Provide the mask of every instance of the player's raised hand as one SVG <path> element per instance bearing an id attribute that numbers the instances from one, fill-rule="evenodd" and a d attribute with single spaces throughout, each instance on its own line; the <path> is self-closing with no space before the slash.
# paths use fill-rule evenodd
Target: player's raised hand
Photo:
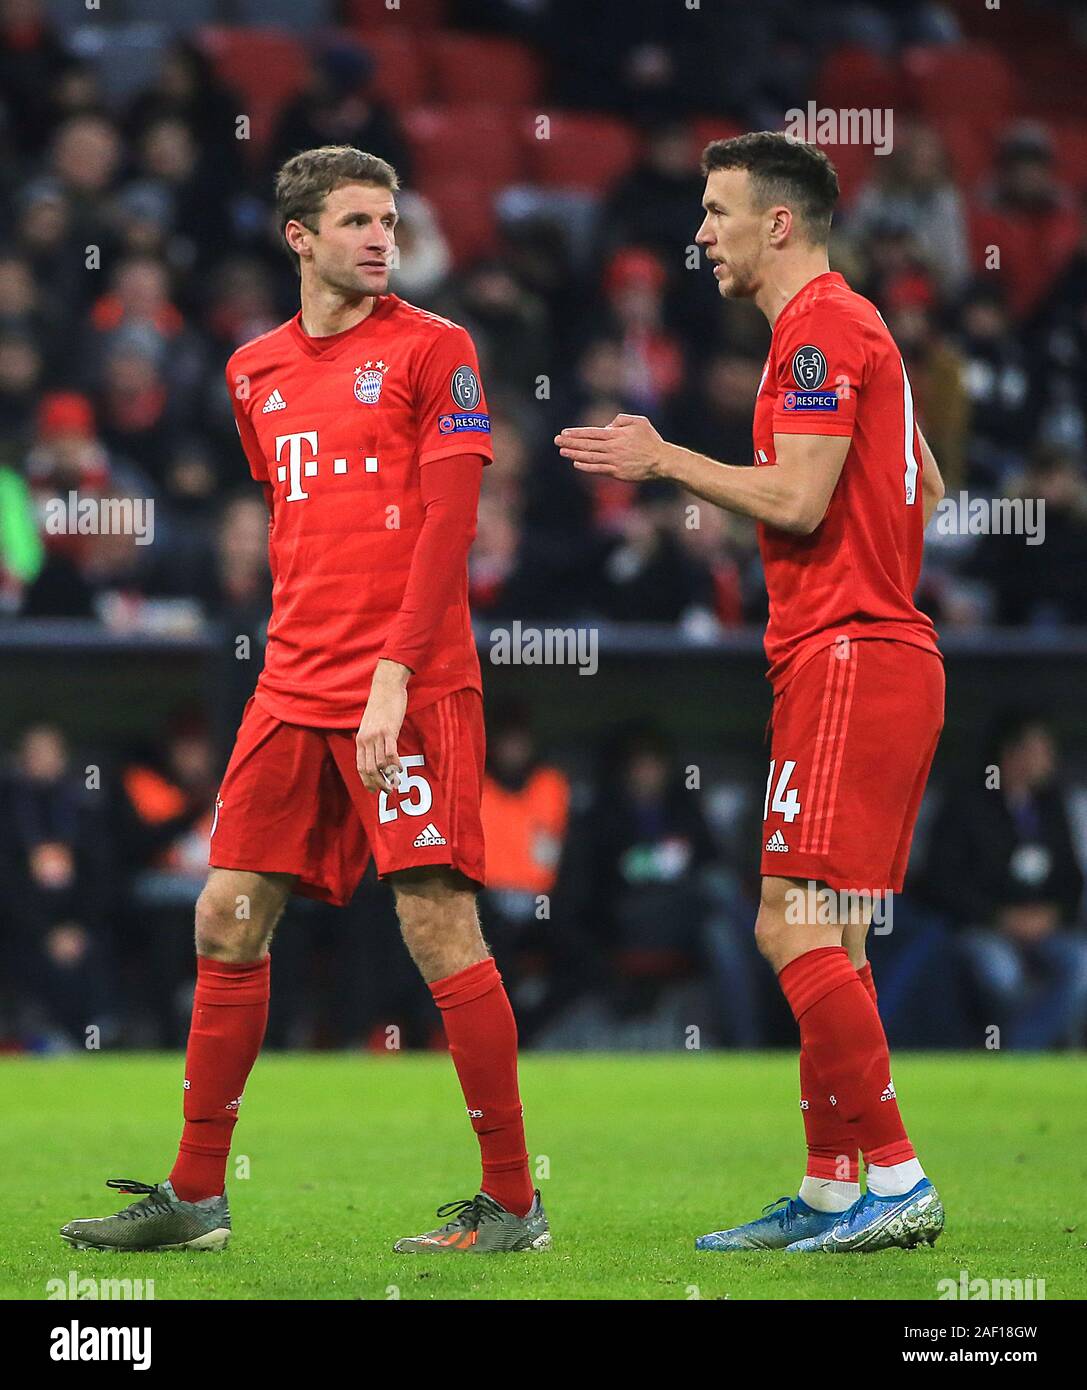
<path id="1" fill-rule="evenodd" d="M 644 481 L 659 475 L 664 452 L 669 447 L 646 417 L 619 413 L 607 427 L 567 427 L 554 439 L 562 456 L 571 460 L 579 471 L 606 474 L 630 482 Z"/>
<path id="2" fill-rule="evenodd" d="M 356 766 L 364 787 L 372 792 L 396 790 L 402 769 L 397 749 L 397 742 L 406 712 L 407 700 L 406 676 L 410 674 L 407 667 L 381 659 L 376 669 L 365 711 L 356 738 Z"/>

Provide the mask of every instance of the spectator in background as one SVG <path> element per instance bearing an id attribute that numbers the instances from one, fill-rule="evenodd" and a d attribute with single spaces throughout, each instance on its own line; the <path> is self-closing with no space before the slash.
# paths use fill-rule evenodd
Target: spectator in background
<path id="1" fill-rule="evenodd" d="M 1087 622 L 1087 470 L 1083 460 L 1059 448 L 1038 449 L 1028 468 L 1009 493 L 1034 505 L 1037 540 L 1028 545 L 1026 535 L 1005 533 L 987 536 L 974 552 L 966 571 L 990 585 L 995 597 L 994 620 L 1003 625 L 1050 627 Z"/>
<path id="2" fill-rule="evenodd" d="M 671 261 L 678 250 L 692 241 L 705 184 L 699 170 L 699 152 L 688 124 L 676 119 L 666 119 L 647 128 L 642 154 L 635 167 L 616 184 L 604 205 L 601 224 L 610 251 L 637 242 Z"/>
<path id="3" fill-rule="evenodd" d="M 1083 235 L 1076 253 L 1052 288 L 1045 312 L 1039 316 L 1038 330 L 1027 339 L 1027 346 L 1036 365 L 1041 403 L 1039 426 L 1040 441 L 1087 453 L 1087 226 L 1085 222 Z"/>
<path id="4" fill-rule="evenodd" d="M 41 353 L 33 336 L 15 331 L 0 330 L 0 419 L 4 420 L 10 448 L 31 435 L 44 369 Z M 0 459 L 7 452 L 0 445 Z"/>
<path id="5" fill-rule="evenodd" d="M 927 861 L 931 896 L 960 930 L 961 945 L 986 1011 L 983 1018 L 1001 1027 L 1001 1047 L 1036 1049 L 1081 1043 L 1087 1015 L 1087 936 L 1083 933 L 1081 903 L 1083 876 L 1073 846 L 1067 811 L 1055 775 L 1057 752 L 1050 726 L 1042 715 L 1012 710 L 999 719 L 991 738 L 984 778 L 950 793 L 933 826 Z"/>
<path id="6" fill-rule="evenodd" d="M 22 1028 L 48 1045 L 84 1045 L 86 1027 L 111 1028 L 105 924 L 109 902 L 110 850 L 103 819 L 94 810 L 90 793 L 72 768 L 65 738 L 56 726 L 43 724 L 29 727 L 19 740 L 14 766 L 2 789 L 0 819 L 11 865 L 9 886 L 16 934 L 16 955 L 25 972 Z"/>
<path id="7" fill-rule="evenodd" d="M 712 586 L 712 608 L 706 611 L 719 628 L 734 628 L 744 624 L 749 594 L 753 587 L 749 573 L 757 557 L 757 540 L 753 525 L 746 520 L 717 507 L 691 504 L 685 501 L 680 504 L 676 525 L 676 533 L 684 550 L 699 571 L 708 571 Z"/>
<path id="8" fill-rule="evenodd" d="M 285 108 L 277 124 L 270 148 L 270 175 L 290 156 L 301 150 L 332 144 L 348 144 L 375 154 L 392 164 L 403 183 L 410 183 L 411 167 L 409 153 L 393 113 L 373 97 L 371 86 L 375 67 L 368 50 L 343 34 L 321 46 L 313 55 L 310 81 L 305 91 Z"/>
<path id="9" fill-rule="evenodd" d="M 82 245 L 99 247 L 101 264 L 107 264 L 112 221 L 109 199 L 123 161 L 124 153 L 118 130 L 111 120 L 103 116 L 87 114 L 71 117 L 58 128 L 52 146 L 51 169 L 71 205 L 72 225 L 77 228 Z"/>
<path id="10" fill-rule="evenodd" d="M 0 86 L 13 128 L 16 149 L 27 161 L 40 158 L 49 140 L 54 124 L 54 92 L 56 83 L 72 62 L 63 45 L 41 0 L 3 0 L 0 4 Z"/>
<path id="11" fill-rule="evenodd" d="M 165 373 L 165 350 L 162 341 L 151 329 L 133 326 L 110 334 L 102 366 L 100 386 L 96 399 L 100 438 L 109 452 L 130 459 L 157 482 L 162 482 L 176 428 L 170 417 L 170 394 Z"/>
<path id="12" fill-rule="evenodd" d="M 667 276 L 663 263 L 655 253 L 636 247 L 627 247 L 616 252 L 606 268 L 604 276 L 604 290 L 611 327 L 609 335 L 618 343 L 622 368 L 620 390 L 627 412 L 643 414 L 658 414 L 679 389 L 683 373 L 683 352 L 677 339 L 664 323 L 665 291 Z"/>
<path id="13" fill-rule="evenodd" d="M 109 455 L 98 439 L 92 406 L 87 397 L 75 392 L 50 392 L 41 398 L 37 414 L 36 429 L 28 450 L 20 461 L 38 511 L 48 554 L 76 561 L 88 549 L 87 537 L 49 529 L 46 525 L 45 508 L 54 499 L 65 499 L 69 491 L 91 497 L 100 496 L 110 481 L 111 471 Z"/>
<path id="14" fill-rule="evenodd" d="M 204 158 L 213 162 L 221 180 L 236 187 L 241 183 L 244 172 L 240 151 L 241 143 L 236 137 L 236 123 L 239 113 L 239 99 L 220 82 L 211 62 L 198 44 L 179 36 L 163 53 L 161 67 L 154 83 L 136 95 L 127 112 L 125 131 L 130 141 L 136 143 L 147 129 L 160 120 L 171 119 L 181 122 L 188 128 Z"/>
<path id="15" fill-rule="evenodd" d="M 636 503 L 623 514 L 620 534 L 605 560 L 603 606 L 606 616 L 617 620 L 691 624 L 695 631 L 705 632 L 705 615 L 713 613 L 715 597 L 712 580 L 704 561 L 679 543 L 676 532 L 677 494 L 669 484 L 652 482 L 639 486 Z"/>
<path id="16" fill-rule="evenodd" d="M 240 345 L 274 328 L 282 319 L 276 299 L 274 285 L 266 267 L 255 258 L 238 256 L 224 261 L 216 269 L 211 280 L 204 327 L 213 341 L 219 357 L 224 361 Z"/>
<path id="17" fill-rule="evenodd" d="M 94 289 L 92 278 L 85 273 L 86 242 L 81 242 L 74 225 L 71 201 L 57 178 L 41 177 L 20 189 L 14 204 L 14 252 L 27 261 L 39 286 L 46 286 L 57 304 L 62 305 L 66 315 L 75 317 L 81 313 Z M 56 385 L 71 383 L 77 365 L 70 360 L 69 345 L 66 340 L 62 345 L 65 355 L 50 363 Z"/>
<path id="18" fill-rule="evenodd" d="M 487 886 L 479 901 L 484 934 L 495 953 L 517 1011 L 520 1035 L 526 1040 L 577 990 L 574 944 L 553 909 L 552 897 L 568 826 L 570 789 L 566 775 L 543 760 L 533 732 L 527 706 L 513 701 L 491 707 L 488 720 L 487 758 L 481 812 L 487 851 Z"/>
<path id="19" fill-rule="evenodd" d="M 590 895 L 582 904 L 584 930 L 599 943 L 611 961 L 615 989 L 624 999 L 651 997 L 665 979 L 689 972 L 698 954 L 698 937 L 705 910 L 697 885 L 697 871 L 714 859 L 714 848 L 696 795 L 684 787 L 669 741 L 656 725 L 638 724 L 618 730 L 604 752 L 604 771 L 592 802 L 576 835 L 593 874 Z"/>
<path id="20" fill-rule="evenodd" d="M 948 493 L 956 492 L 965 482 L 970 420 L 970 400 L 967 388 L 965 362 L 937 325 L 933 289 L 924 275 L 906 274 L 887 286 L 884 307 L 885 318 L 905 361 L 913 393 L 917 420 L 938 462 Z"/>
<path id="21" fill-rule="evenodd" d="M 691 387 L 676 404 L 675 411 L 679 423 L 677 441 L 696 451 L 737 464 L 752 461 L 752 435 L 753 403 L 758 390 L 764 362 L 756 357 L 729 351 L 713 355 L 693 373 Z"/>
<path id="22" fill-rule="evenodd" d="M 37 522 L 32 498 L 21 474 L 0 462 L 0 615 L 12 615 L 21 606 L 24 589 L 38 577 L 44 560 L 44 552 L 37 528 Z M 2 370 L 4 347 L 0 342 L 0 374 Z"/>
<path id="23" fill-rule="evenodd" d="M 14 256 L 5 256 L 0 259 L 0 332 L 15 334 L 33 341 L 56 346 L 58 326 L 45 298 L 40 292 L 31 266 L 25 258 Z M 5 417 L 4 424 L 10 428 L 10 421 Z"/>
<path id="24" fill-rule="evenodd" d="M 168 355 L 169 365 L 168 392 L 184 414 L 199 385 L 204 364 L 200 342 L 171 297 L 170 275 L 166 266 L 152 256 L 130 256 L 120 262 L 112 276 L 110 288 L 95 301 L 90 314 L 91 329 L 87 346 L 89 379 L 99 381 L 100 364 L 108 359 L 111 349 L 122 334 L 125 351 L 133 348 L 164 365 Z M 141 460 L 148 467 L 154 467 L 155 460 Z"/>
<path id="25" fill-rule="evenodd" d="M 534 391 L 538 374 L 548 369 L 550 350 L 548 310 L 540 297 L 521 284 L 510 268 L 501 262 L 489 260 L 472 267 L 451 286 L 449 313 L 479 335 L 486 346 L 482 365 L 489 381 L 494 381 L 497 389 L 515 392 L 520 398 Z"/>
<path id="26" fill-rule="evenodd" d="M 137 596 L 158 586 L 157 571 L 170 560 L 167 518 L 159 511 L 152 517 L 145 507 L 151 491 L 148 479 L 129 462 L 108 452 L 96 431 L 93 409 L 87 397 L 71 392 L 48 393 L 40 402 L 36 434 L 23 462 L 45 548 L 45 564 L 26 593 L 23 612 L 26 616 L 103 617 L 110 604 L 121 615 L 111 594 Z M 80 525 L 78 509 L 87 500 L 101 504 L 107 498 L 130 502 L 117 513 L 133 515 L 132 533 Z M 146 534 L 153 518 L 156 544 L 136 544 L 138 534 Z M 77 511 L 72 514 L 69 497 L 74 492 Z M 138 501 L 143 510 L 138 518 L 133 505 Z"/>
<path id="27" fill-rule="evenodd" d="M 439 292 L 451 271 L 452 259 L 448 243 L 441 229 L 435 210 L 427 199 L 417 192 L 405 189 L 397 194 L 398 223 L 396 233 L 398 264 L 391 278 L 391 289 L 400 296 L 425 308 Z"/>
<path id="28" fill-rule="evenodd" d="M 949 176 L 946 154 L 936 131 L 924 125 L 896 123 L 894 148 L 891 153 L 874 161 L 876 175 L 861 191 L 850 210 L 846 223 L 849 234 L 863 242 L 874 241 L 889 221 L 908 232 L 924 267 L 936 280 L 945 298 L 959 294 L 970 273 L 970 257 L 966 213 L 961 194 Z"/>
<path id="29" fill-rule="evenodd" d="M 206 874 L 209 841 L 215 812 L 217 772 L 213 745 L 201 720 L 192 716 L 176 717 L 169 731 L 162 759 L 133 759 L 121 772 L 123 792 L 120 807 L 122 860 L 131 869 L 142 867 L 188 880 L 192 893 L 185 903 L 193 902 Z"/>
<path id="30" fill-rule="evenodd" d="M 998 152 L 995 178 L 974 218 L 975 265 L 983 266 L 987 248 L 995 246 L 1000 252 L 999 271 L 1011 310 L 1022 321 L 1036 310 L 1076 253 L 1085 227 L 1074 195 L 1056 177 L 1050 135 L 1043 125 L 1026 120 L 1015 125 L 1006 133 Z"/>
<path id="31" fill-rule="evenodd" d="M 201 149 L 193 129 L 179 117 L 163 115 L 152 121 L 141 134 L 138 151 L 137 186 L 162 199 L 158 216 L 169 231 L 168 252 L 173 266 L 203 270 L 214 256 L 220 255 L 230 232 L 229 201 L 239 190 L 227 170 Z"/>
<path id="32" fill-rule="evenodd" d="M 977 280 L 962 301 L 957 339 L 965 368 L 965 383 L 971 406 L 971 430 L 967 482 L 997 493 L 1010 474 L 1022 470 L 1038 424 L 1039 406 L 1027 354 L 1022 343 L 1013 332 L 1002 291 L 994 281 Z"/>

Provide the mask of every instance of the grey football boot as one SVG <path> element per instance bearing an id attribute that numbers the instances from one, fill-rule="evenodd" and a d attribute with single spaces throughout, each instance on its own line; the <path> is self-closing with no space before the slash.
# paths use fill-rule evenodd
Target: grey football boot
<path id="1" fill-rule="evenodd" d="M 111 1179 L 105 1185 L 122 1192 L 139 1195 L 139 1199 L 113 1216 L 73 1220 L 61 1228 L 60 1235 L 74 1247 L 130 1251 L 157 1251 L 175 1249 L 222 1250 L 229 1241 L 231 1222 L 226 1193 L 189 1203 L 178 1198 L 169 1180 L 157 1185 L 128 1180 Z"/>
<path id="2" fill-rule="evenodd" d="M 514 1215 L 485 1193 L 480 1192 L 473 1198 L 447 1203 L 437 1210 L 437 1216 L 452 1218 L 443 1225 L 422 1235 L 399 1239 L 393 1247 L 395 1253 L 438 1253 L 461 1252 L 482 1254 L 489 1253 L 539 1252 L 551 1248 L 549 1224 L 537 1189 L 530 1210 L 523 1218 Z"/>

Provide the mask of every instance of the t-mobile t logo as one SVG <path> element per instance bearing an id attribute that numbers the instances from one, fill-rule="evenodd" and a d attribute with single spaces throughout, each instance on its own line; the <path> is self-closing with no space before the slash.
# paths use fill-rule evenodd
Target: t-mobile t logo
<path id="1" fill-rule="evenodd" d="M 306 431 L 276 437 L 275 444 L 278 482 L 289 482 L 289 488 L 284 497 L 285 501 L 306 500 L 310 494 L 302 488 L 302 478 L 312 478 L 318 476 L 318 464 L 316 456 L 318 448 L 318 431 Z M 333 473 L 339 475 L 348 473 L 348 461 L 346 457 L 333 459 Z M 372 456 L 364 458 L 365 472 L 372 473 L 378 472 L 378 458 Z M 287 448 L 286 464 L 281 461 L 285 444 Z M 308 445 L 309 458 L 303 456 L 303 445 Z"/>
<path id="2" fill-rule="evenodd" d="M 285 500 L 290 501 L 307 499 L 309 495 L 301 486 L 302 475 L 308 478 L 317 476 L 318 468 L 316 457 L 303 459 L 303 443 L 307 443 L 312 454 L 316 455 L 318 444 L 317 430 L 278 436 L 275 442 L 277 464 L 281 459 L 284 445 L 288 446 L 287 463 L 279 466 L 277 476 L 280 483 L 289 480 L 290 484 Z"/>

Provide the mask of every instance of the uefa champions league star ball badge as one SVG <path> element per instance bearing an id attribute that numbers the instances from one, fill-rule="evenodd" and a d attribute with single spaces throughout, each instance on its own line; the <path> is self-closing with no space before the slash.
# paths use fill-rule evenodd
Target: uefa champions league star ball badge
<path id="1" fill-rule="evenodd" d="M 385 372 L 388 364 L 381 360 L 376 361 L 368 360 L 363 366 L 355 368 L 354 395 L 362 404 L 376 404 L 379 400 Z"/>

